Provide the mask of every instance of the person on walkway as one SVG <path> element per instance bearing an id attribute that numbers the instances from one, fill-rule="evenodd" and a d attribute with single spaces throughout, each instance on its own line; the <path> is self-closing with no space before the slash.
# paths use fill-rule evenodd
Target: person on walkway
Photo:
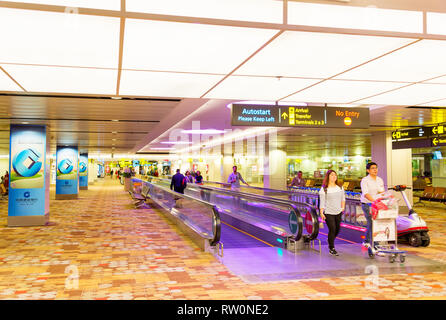
<path id="1" fill-rule="evenodd" d="M 200 171 L 197 171 L 195 177 L 195 183 L 198 184 L 203 184 L 203 178 Z"/>
<path id="2" fill-rule="evenodd" d="M 114 171 L 112 170 L 111 169 L 110 174 L 111 178 L 113 178 Z"/>
<path id="3" fill-rule="evenodd" d="M 193 183 L 194 181 L 194 179 L 190 172 L 191 171 L 186 171 L 185 176 L 187 184 L 188 183 Z"/>
<path id="4" fill-rule="evenodd" d="M 232 184 L 231 185 L 231 189 L 236 189 L 240 188 L 240 181 L 241 181 L 248 186 L 249 186 L 249 184 L 245 182 L 240 173 L 238 172 L 237 171 L 237 166 L 233 166 L 233 172 L 229 175 L 228 179 L 228 183 Z"/>
<path id="5" fill-rule="evenodd" d="M 306 184 L 306 180 L 302 178 L 303 174 L 302 171 L 298 171 L 292 181 L 290 187 L 294 187 L 292 186 L 299 187 L 304 187 Z"/>
<path id="6" fill-rule="evenodd" d="M 172 176 L 171 185 L 170 184 L 170 189 L 182 194 L 184 194 L 184 189 L 186 188 L 187 184 L 187 183 L 186 179 L 184 175 L 180 173 L 180 169 L 176 169 L 176 174 Z"/>
<path id="7" fill-rule="evenodd" d="M 361 180 L 361 206 L 365 217 L 367 221 L 366 237 L 363 246 L 368 247 L 371 245 L 372 237 L 372 226 L 371 205 L 374 201 L 380 198 L 380 194 L 385 192 L 383 179 L 377 176 L 378 172 L 378 168 L 377 164 L 373 162 L 369 162 L 366 166 L 366 170 L 368 175 Z"/>
<path id="8" fill-rule="evenodd" d="M 320 215 L 322 219 L 326 221 L 327 226 L 329 230 L 328 236 L 329 252 L 332 255 L 338 256 L 339 255 L 335 249 L 334 241 L 339 233 L 342 214 L 344 212 L 346 199 L 344 189 L 338 185 L 337 173 L 333 170 L 328 170 L 324 178 L 322 186 L 319 192 L 320 200 Z"/>

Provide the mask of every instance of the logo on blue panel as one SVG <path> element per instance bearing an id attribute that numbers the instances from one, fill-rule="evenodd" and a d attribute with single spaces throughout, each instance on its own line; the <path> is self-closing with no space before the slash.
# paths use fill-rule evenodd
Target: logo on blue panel
<path id="1" fill-rule="evenodd" d="M 69 159 L 65 159 L 61 161 L 58 166 L 59 171 L 63 174 L 69 174 L 73 169 L 72 161 Z"/>
<path id="2" fill-rule="evenodd" d="M 30 196 L 30 192 L 28 191 L 26 192 L 24 192 L 24 196 L 25 198 L 29 198 Z"/>
<path id="3" fill-rule="evenodd" d="M 27 149 L 20 152 L 14 156 L 12 163 L 13 168 L 15 172 L 19 175 L 23 177 L 31 177 L 37 174 L 40 170 L 42 166 L 42 162 L 39 161 L 41 154 L 33 149 Z"/>
<path id="4" fill-rule="evenodd" d="M 85 163 L 86 162 L 80 162 L 79 165 L 79 172 L 81 172 L 81 173 L 86 171 L 87 167 Z"/>

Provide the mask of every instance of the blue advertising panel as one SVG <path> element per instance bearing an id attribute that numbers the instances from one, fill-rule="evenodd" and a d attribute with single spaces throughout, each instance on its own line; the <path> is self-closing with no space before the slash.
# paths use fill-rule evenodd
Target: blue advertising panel
<path id="1" fill-rule="evenodd" d="M 46 151 L 46 126 L 22 125 L 11 125 L 10 130 L 10 143 L 9 170 L 10 174 L 9 187 L 8 217 L 33 216 L 41 216 L 45 215 L 45 173 Z"/>
<path id="2" fill-rule="evenodd" d="M 56 195 L 73 195 L 78 194 L 79 187 L 78 182 L 78 174 L 79 176 L 78 167 L 78 147 L 66 147 L 58 146 L 56 154 Z"/>
<path id="3" fill-rule="evenodd" d="M 88 187 L 88 153 L 81 153 L 79 157 L 79 185 L 81 188 L 84 187 Z"/>

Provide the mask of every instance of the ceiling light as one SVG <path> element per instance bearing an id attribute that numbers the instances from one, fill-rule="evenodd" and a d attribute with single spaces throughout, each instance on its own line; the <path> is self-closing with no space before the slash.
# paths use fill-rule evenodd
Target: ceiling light
<path id="1" fill-rule="evenodd" d="M 397 88 L 408 85 L 404 83 L 386 82 L 349 81 L 328 80 L 290 96 L 283 101 L 291 100 L 290 101 L 296 100 L 305 101 L 316 103 L 335 103 L 344 104 Z"/>
<path id="2" fill-rule="evenodd" d="M 425 103 L 429 101 L 444 99 L 446 96 L 446 85 L 434 84 L 416 84 L 410 86 L 399 89 L 372 97 L 366 99 L 360 100 L 361 103 L 370 104 L 402 105 L 416 105 Z"/>
<path id="3" fill-rule="evenodd" d="M 258 49 L 279 31 L 278 30 L 221 26 L 193 23 L 183 23 L 147 20 L 126 19 L 125 29 L 123 63 L 122 69 L 154 70 L 159 71 L 171 71 L 225 74 L 229 73 L 250 55 Z"/>
<path id="4" fill-rule="evenodd" d="M 29 124 L 29 122 L 20 122 L 23 124 Z"/>
<path id="5" fill-rule="evenodd" d="M 276 78 L 270 77 L 231 76 L 230 76 L 203 97 L 214 99 L 241 99 L 254 100 L 254 99 L 275 101 L 306 87 L 320 81 L 319 79 L 308 79 L 282 78 L 279 83 Z"/>
<path id="6" fill-rule="evenodd" d="M 8 50 L 0 50 L 0 61 L 5 63 L 30 64 L 115 68 L 118 60 L 119 46 L 118 36 L 120 28 L 120 19 L 116 18 L 88 15 L 59 13 L 34 10 L 21 10 L 5 8 L 0 8 L 0 30 L 9 30 L 2 34 L 2 41 L 8 44 Z M 91 1 L 82 1 L 86 4 Z"/>
<path id="7" fill-rule="evenodd" d="M 120 86 L 120 94 L 138 96 L 167 97 L 173 97 L 194 98 L 201 97 L 210 88 L 223 78 L 223 75 L 213 75 L 195 74 L 181 73 L 159 72 L 135 71 L 122 70 Z"/>
<path id="8" fill-rule="evenodd" d="M 13 81 L 1 70 L 0 71 L 0 91 L 19 91 L 23 92 L 23 90 Z"/>
<path id="9" fill-rule="evenodd" d="M 142 12 L 156 14 L 161 14 L 185 16 L 234 20 L 277 23 L 282 23 L 283 15 L 283 6 L 280 1 L 272 0 L 227 0 L 223 1 L 219 0 L 190 0 L 186 1 L 182 0 L 146 1 L 136 0 L 126 0 L 126 10 L 132 12 Z"/>
<path id="10" fill-rule="evenodd" d="M 430 40 L 422 40 L 418 42 L 352 70 L 336 77 L 340 79 L 365 80 L 391 81 L 412 82 L 422 81 L 436 77 L 442 76 L 446 74 L 446 66 L 442 62 L 446 54 L 446 41 Z M 435 79 L 431 81 L 435 82 Z"/>
<path id="11" fill-rule="evenodd" d="M 91 94 L 108 94 L 116 92 L 117 70 L 93 69 L 85 68 L 52 67 L 40 66 L 18 65 L 3 65 L 3 67 L 14 79 L 30 92 L 70 93 Z"/>
<path id="12" fill-rule="evenodd" d="M 89 8 L 109 10 L 113 10 L 120 11 L 120 0 L 109 0 L 103 1 L 105 0 L 21 0 L 14 2 L 25 3 L 41 4 L 52 5 L 65 6 L 68 8 Z"/>
<path id="13" fill-rule="evenodd" d="M 384 9 L 372 7 L 365 7 L 308 3 L 294 2 L 288 1 L 288 23 L 290 24 L 326 27 L 358 29 L 405 32 L 418 33 L 423 33 L 423 13 L 420 11 L 415 11 Z"/>
<path id="14" fill-rule="evenodd" d="M 275 77 L 279 75 L 283 77 L 319 78 L 325 78 L 333 76 L 348 69 L 359 65 L 376 57 L 414 41 L 413 39 L 367 36 L 290 31 L 286 31 L 274 40 L 242 66 L 235 71 L 234 75 L 268 76 Z"/>
<path id="15" fill-rule="evenodd" d="M 435 34 L 446 35 L 446 15 L 445 13 L 441 13 L 427 12 L 427 19 L 426 17 L 427 25 L 427 33 L 430 34 Z"/>

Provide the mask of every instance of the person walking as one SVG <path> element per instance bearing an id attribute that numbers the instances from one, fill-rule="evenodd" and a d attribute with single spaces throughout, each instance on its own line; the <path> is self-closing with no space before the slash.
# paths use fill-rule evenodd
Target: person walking
<path id="1" fill-rule="evenodd" d="M 184 194 L 184 189 L 186 188 L 187 184 L 187 183 L 186 179 L 184 175 L 180 173 L 180 169 L 176 169 L 176 174 L 172 176 L 171 185 L 170 184 L 170 189 L 182 194 Z"/>
<path id="2" fill-rule="evenodd" d="M 378 165 L 373 162 L 369 162 L 366 166 L 366 170 L 368 175 L 361 180 L 361 206 L 365 217 L 367 221 L 366 237 L 363 246 L 367 247 L 371 246 L 372 236 L 372 225 L 371 206 L 374 201 L 380 198 L 380 194 L 385 192 L 383 179 L 377 176 L 378 172 Z M 373 248 L 375 245 L 373 243 Z"/>
<path id="3" fill-rule="evenodd" d="M 194 182 L 193 178 L 194 179 L 190 172 L 191 171 L 186 171 L 185 176 L 187 184 L 188 183 L 192 183 Z"/>
<path id="4" fill-rule="evenodd" d="M 328 236 L 329 252 L 332 255 L 337 256 L 339 255 L 335 248 L 334 241 L 339 233 L 342 214 L 344 212 L 346 199 L 344 189 L 339 186 L 337 174 L 334 170 L 328 170 L 324 178 L 322 186 L 319 192 L 320 200 L 320 216 L 326 223 L 329 230 Z"/>
<path id="5" fill-rule="evenodd" d="M 196 174 L 195 179 L 195 183 L 198 184 L 203 184 L 203 178 L 200 171 L 197 171 Z"/>
<path id="6" fill-rule="evenodd" d="M 306 184 L 306 180 L 302 178 L 303 174 L 302 171 L 298 171 L 294 178 L 293 179 L 290 186 L 291 187 L 295 186 L 296 187 L 304 187 Z"/>
<path id="7" fill-rule="evenodd" d="M 245 182 L 240 173 L 238 172 L 237 171 L 237 166 L 233 166 L 233 172 L 229 175 L 228 179 L 228 183 L 232 184 L 231 185 L 231 189 L 236 189 L 240 188 L 240 181 L 241 181 L 248 186 L 249 186 L 249 184 Z"/>

